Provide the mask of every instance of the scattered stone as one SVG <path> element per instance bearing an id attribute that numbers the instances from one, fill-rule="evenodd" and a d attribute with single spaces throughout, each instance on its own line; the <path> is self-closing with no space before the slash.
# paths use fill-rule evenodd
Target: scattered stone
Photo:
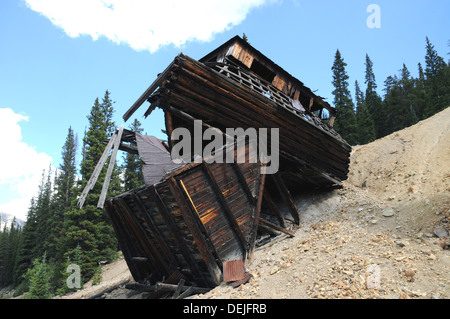
<path id="1" fill-rule="evenodd" d="M 389 209 L 385 211 L 384 210 L 383 215 L 385 217 L 392 217 L 394 215 L 394 211 L 391 209 Z"/>
<path id="2" fill-rule="evenodd" d="M 396 240 L 395 242 L 398 246 L 402 247 L 402 248 L 406 246 L 407 245 L 403 242 L 399 240 Z"/>
<path id="3" fill-rule="evenodd" d="M 380 268 L 377 264 L 372 264 L 367 267 L 366 271 L 372 274 L 367 277 L 366 281 L 366 285 L 367 289 L 371 290 L 372 289 L 381 289 L 381 273 Z"/>
<path id="4" fill-rule="evenodd" d="M 438 237 L 441 238 L 450 236 L 449 235 L 449 234 L 447 230 L 442 226 L 437 226 L 434 230 L 434 234 Z"/>
<path id="5" fill-rule="evenodd" d="M 404 272 L 405 276 L 409 277 L 413 277 L 415 275 L 415 271 L 411 269 L 406 269 Z"/>
<path id="6" fill-rule="evenodd" d="M 413 282 L 414 282 L 414 279 L 415 271 L 411 269 L 406 269 L 404 272 L 405 275 L 408 279 L 408 281 Z"/>

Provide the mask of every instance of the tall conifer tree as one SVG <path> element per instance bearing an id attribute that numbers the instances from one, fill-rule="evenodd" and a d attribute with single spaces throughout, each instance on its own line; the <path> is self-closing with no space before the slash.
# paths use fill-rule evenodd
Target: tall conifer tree
<path id="1" fill-rule="evenodd" d="M 355 86 L 356 108 L 356 114 L 358 130 L 358 140 L 359 144 L 366 144 L 373 141 L 375 138 L 375 132 L 374 123 L 370 113 L 365 102 L 364 94 L 361 90 L 358 81 L 355 81 Z"/>
<path id="2" fill-rule="evenodd" d="M 335 59 L 332 67 L 333 77 L 332 83 L 335 89 L 333 90 L 334 100 L 334 105 L 336 109 L 336 120 L 334 126 L 335 129 L 349 144 L 354 145 L 358 143 L 357 128 L 356 118 L 354 109 L 354 105 L 348 87 L 348 76 L 345 69 L 346 64 L 343 59 L 338 49 L 335 55 Z"/>
<path id="3" fill-rule="evenodd" d="M 382 103 L 382 99 L 381 98 L 376 91 L 377 87 L 375 76 L 373 69 L 373 63 L 368 55 L 366 53 L 365 68 L 366 66 L 365 77 L 366 91 L 365 98 L 365 102 L 367 106 L 369 112 L 374 122 L 376 138 L 379 138 L 386 135 L 386 121 L 387 115 Z"/>
<path id="4" fill-rule="evenodd" d="M 81 253 L 80 260 L 84 263 L 80 266 L 84 279 L 89 279 L 94 273 L 99 261 L 104 260 L 111 260 L 115 257 L 117 248 L 117 241 L 106 213 L 96 207 L 101 191 L 106 172 L 106 168 L 104 168 L 101 173 L 96 184 L 93 189 L 88 195 L 82 209 L 72 209 L 66 213 L 66 244 L 67 248 L 66 257 L 70 259 L 74 258 L 76 250 L 81 248 Z M 82 178 L 80 182 L 79 193 L 81 193 L 92 174 L 105 148 L 105 142 L 115 130 L 113 119 L 112 121 L 114 110 L 109 91 L 106 91 L 101 104 L 98 98 L 95 100 L 88 117 L 89 125 L 85 133 L 83 140 L 83 151 L 80 171 Z M 118 181 L 119 175 L 117 169 L 111 181 L 111 188 L 116 192 L 120 191 L 120 181 Z"/>
<path id="5" fill-rule="evenodd" d="M 138 187 L 144 184 L 144 181 L 142 173 L 142 166 L 140 158 L 137 154 L 126 153 L 124 157 L 124 166 L 123 164 L 124 172 L 124 190 L 127 191 Z M 131 130 L 137 133 L 142 133 L 143 131 L 141 124 L 136 118 L 130 126 L 130 130 Z"/>

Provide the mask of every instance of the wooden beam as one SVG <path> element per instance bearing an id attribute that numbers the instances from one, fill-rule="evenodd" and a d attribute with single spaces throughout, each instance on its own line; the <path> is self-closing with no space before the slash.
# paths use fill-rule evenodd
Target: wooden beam
<path id="1" fill-rule="evenodd" d="M 243 234 L 225 198 L 223 195 L 222 191 L 217 183 L 209 164 L 203 160 L 203 166 L 211 183 L 211 185 L 225 213 L 225 215 L 228 219 L 230 223 L 233 230 L 237 236 L 239 240 L 242 247 L 242 251 L 244 258 L 247 254 L 248 250 L 248 243 Z"/>
<path id="2" fill-rule="evenodd" d="M 299 225 L 300 221 L 299 219 L 298 210 L 295 204 L 289 191 L 285 185 L 281 177 L 279 172 L 270 175 L 282 197 L 285 203 L 286 204 L 291 215 L 293 217 L 296 224 Z"/>
<path id="3" fill-rule="evenodd" d="M 257 197 L 257 202 L 255 212 L 254 221 L 254 225 L 258 225 L 259 223 L 260 215 L 262 204 L 263 196 L 265 187 L 266 175 L 261 173 L 259 176 L 259 181 L 256 185 L 260 185 L 259 193 Z M 254 231 L 249 236 L 250 240 L 249 241 L 252 246 L 250 248 L 251 253 L 248 257 L 247 259 L 251 259 L 255 248 L 256 242 L 257 231 L 257 227 L 253 227 Z M 265 164 L 262 164 L 262 169 L 264 170 L 266 166 Z"/>
<path id="4" fill-rule="evenodd" d="M 273 201 L 271 196 L 267 190 L 266 188 L 264 191 L 264 199 L 268 205 L 270 209 L 279 221 L 281 227 L 286 228 L 286 223 L 278 208 L 274 202 Z"/>
<path id="5" fill-rule="evenodd" d="M 179 266 L 176 259 L 171 250 L 164 239 L 164 237 L 160 230 L 156 225 L 153 219 L 138 195 L 136 193 L 132 193 L 132 198 L 133 196 L 134 201 L 137 205 L 137 207 L 151 231 L 159 246 L 163 254 L 168 258 L 163 260 L 170 262 L 173 268 L 177 269 Z"/>
<path id="6" fill-rule="evenodd" d="M 221 272 L 214 257 L 209 249 L 208 245 L 205 238 L 201 232 L 195 220 L 193 215 L 190 210 L 185 198 L 184 199 L 183 193 L 174 177 L 171 177 L 168 181 L 170 190 L 174 197 L 180 209 L 184 219 L 188 227 L 191 232 L 195 242 L 202 257 L 215 284 L 219 285 L 221 281 Z"/>
<path id="7" fill-rule="evenodd" d="M 191 254 L 189 249 L 186 244 L 183 238 L 183 235 L 181 234 L 177 225 L 156 189 L 156 188 L 153 184 L 149 189 L 150 195 L 154 200 L 160 214 L 164 220 L 165 223 L 168 227 L 171 234 L 175 240 L 180 250 L 182 255 L 189 266 L 193 274 L 203 282 L 206 283 L 206 279 L 204 277 L 197 263 Z"/>
<path id="8" fill-rule="evenodd" d="M 116 156 L 120 145 L 124 127 L 123 128 L 123 124 L 119 129 L 117 135 L 115 139 L 113 148 L 113 152 L 111 156 L 107 171 L 100 196 L 97 206 L 97 208 L 103 208 L 105 200 L 106 200 L 107 192 L 108 191 L 112 173 L 113 173 L 114 168 L 116 160 Z"/>
<path id="9" fill-rule="evenodd" d="M 101 171 L 114 144 L 117 137 L 118 136 L 115 132 L 111 137 L 104 151 L 93 172 L 80 197 L 80 198 L 77 203 L 77 208 L 81 209 L 84 204 L 84 203 L 89 192 L 89 191 L 93 189 L 96 183 Z"/>
<path id="10" fill-rule="evenodd" d="M 279 226 L 268 221 L 262 218 L 259 219 L 260 224 L 264 225 L 265 226 L 269 227 L 280 232 L 282 232 L 286 234 L 291 237 L 293 237 L 295 236 L 294 233 L 293 233 L 289 231 L 284 228 L 280 227 Z"/>
<path id="11" fill-rule="evenodd" d="M 236 159 L 236 153 L 235 156 L 234 163 L 231 164 L 235 171 L 241 184 L 244 189 L 245 193 L 246 193 L 248 198 L 251 203 L 256 204 L 256 199 L 253 195 L 251 191 L 243 173 Z"/>
<path id="12" fill-rule="evenodd" d="M 132 257 L 140 254 L 135 244 L 130 242 L 132 238 L 122 218 L 117 210 L 114 200 L 107 200 L 106 203 L 106 210 L 112 222 L 112 224 L 115 233 L 118 238 L 120 247 L 127 262 L 127 264 L 133 277 L 137 280 L 144 280 L 147 272 L 146 266 L 141 264 L 142 265 L 136 265 L 133 261 Z"/>
<path id="13" fill-rule="evenodd" d="M 176 60 L 169 64 L 169 66 L 160 74 L 159 74 L 157 78 L 146 90 L 138 99 L 126 112 L 123 116 L 124 121 L 126 122 L 134 113 L 151 95 L 163 82 L 170 73 L 171 69 L 174 65 Z"/>
<path id="14" fill-rule="evenodd" d="M 122 213 L 126 220 L 126 224 L 130 227 L 136 241 L 134 244 L 138 244 L 144 251 L 146 257 L 150 257 L 147 262 L 152 265 L 151 269 L 158 277 L 162 277 L 166 274 L 171 273 L 169 266 L 163 259 L 160 254 L 160 252 L 151 245 L 151 241 L 148 237 L 143 227 L 139 222 L 136 217 L 133 213 L 128 205 L 123 198 L 120 197 L 115 199 L 115 203 L 116 202 L 120 208 Z"/>

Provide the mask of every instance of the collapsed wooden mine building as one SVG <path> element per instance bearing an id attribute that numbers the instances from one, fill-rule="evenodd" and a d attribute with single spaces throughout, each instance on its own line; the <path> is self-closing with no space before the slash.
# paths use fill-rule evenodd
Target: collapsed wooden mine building
<path id="1" fill-rule="evenodd" d="M 119 149 L 138 154 L 142 160 L 145 185 L 116 197 L 106 199 L 103 192 L 98 207 L 105 207 L 113 225 L 126 261 L 135 281 L 145 289 L 156 290 L 157 285 L 171 285 L 181 291 L 179 283 L 209 289 L 225 281 L 238 285 L 250 279 L 245 267 L 255 248 L 260 233 L 293 235 L 292 229 L 301 222 L 292 194 L 305 189 L 327 189 L 339 186 L 347 177 L 351 147 L 332 128 L 336 113 L 334 108 L 295 78 L 239 37 L 234 37 L 198 61 L 181 53 L 173 60 L 123 116 L 125 122 L 147 101 L 149 105 L 143 115 L 147 118 L 157 106 L 164 111 L 165 129 L 168 139 L 165 143 L 153 137 L 145 136 L 120 128 L 112 137 L 104 154 Z M 223 148 L 216 150 L 215 156 L 232 151 L 235 160 L 243 154 L 247 155 L 245 162 L 221 163 L 193 154 L 191 158 L 176 162 L 169 155 L 179 140 L 172 139 L 172 133 L 178 128 L 185 128 L 195 136 L 195 123 L 202 123 L 201 131 L 212 129 L 225 133 L 227 128 L 258 129 L 267 128 L 267 143 L 272 144 L 270 128 L 278 128 L 278 148 L 279 166 L 276 173 L 265 174 L 264 169 L 269 164 L 254 156 L 247 140 L 245 147 Z"/>

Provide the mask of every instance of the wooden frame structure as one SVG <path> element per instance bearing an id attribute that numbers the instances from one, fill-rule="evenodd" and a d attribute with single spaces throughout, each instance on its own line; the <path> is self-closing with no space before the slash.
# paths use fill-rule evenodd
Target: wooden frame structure
<path id="1" fill-rule="evenodd" d="M 105 208 L 110 218 L 126 260 L 138 289 L 157 292 L 163 287 L 173 289 L 176 295 L 186 295 L 188 290 L 214 287 L 224 280 L 236 286 L 248 280 L 250 276 L 244 269 L 256 246 L 258 231 L 295 236 L 291 229 L 300 223 L 300 217 L 291 193 L 302 189 L 339 187 L 347 177 L 351 147 L 332 128 L 336 114 L 335 109 L 295 78 L 239 37 L 234 37 L 198 61 L 180 53 L 137 100 L 123 116 L 125 122 L 147 101 L 151 103 L 144 114 L 147 118 L 157 106 L 164 110 L 166 131 L 169 138 L 164 146 L 154 138 L 137 135 L 120 127 L 111 138 L 99 162 L 79 201 L 79 208 L 83 205 L 85 196 L 92 189 L 108 155 L 112 151 L 106 179 L 98 205 Z M 218 163 L 204 159 L 200 162 L 184 163 L 178 166 L 172 165 L 169 153 L 177 142 L 170 137 L 176 128 L 186 128 L 195 134 L 194 123 L 199 119 L 204 127 L 224 132 L 229 128 L 279 128 L 279 172 L 269 175 L 261 174 L 262 162 L 250 159 L 248 143 L 244 149 L 233 150 L 235 159 L 244 152 L 248 161 L 243 163 Z M 118 149 L 139 154 L 151 174 L 147 174 L 146 185 L 112 198 L 105 199 L 115 157 Z M 329 114 L 329 119 L 322 119 L 325 110 Z M 146 147 L 156 147 L 155 152 Z"/>

